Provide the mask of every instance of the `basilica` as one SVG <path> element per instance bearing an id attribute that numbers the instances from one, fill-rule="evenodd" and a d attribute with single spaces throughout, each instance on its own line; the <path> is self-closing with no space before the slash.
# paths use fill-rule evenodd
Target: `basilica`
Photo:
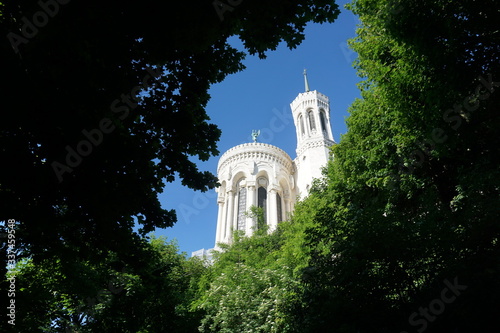
<path id="1" fill-rule="evenodd" d="M 332 134 L 330 123 L 330 109 L 329 98 L 316 90 L 310 91 L 306 72 L 304 71 L 305 91 L 298 94 L 294 101 L 290 104 L 296 130 L 297 146 L 296 151 L 296 158 L 292 159 L 284 150 L 272 145 L 258 142 L 257 132 L 253 132 L 253 142 L 238 145 L 225 152 L 220 158 L 217 169 L 217 175 L 221 185 L 216 190 L 218 194 L 217 198 L 218 210 L 215 244 L 216 250 L 219 243 L 230 243 L 233 231 L 238 230 L 244 231 L 245 235 L 251 235 L 257 226 L 255 219 L 249 216 L 250 207 L 255 206 L 263 208 L 265 222 L 271 231 L 275 229 L 279 223 L 287 218 L 293 210 L 298 197 L 302 198 L 306 197 L 314 179 L 321 177 L 321 170 L 327 163 L 330 157 L 330 147 L 335 144 Z M 197 256 L 210 255 L 210 250 L 201 250 L 192 253 Z"/>

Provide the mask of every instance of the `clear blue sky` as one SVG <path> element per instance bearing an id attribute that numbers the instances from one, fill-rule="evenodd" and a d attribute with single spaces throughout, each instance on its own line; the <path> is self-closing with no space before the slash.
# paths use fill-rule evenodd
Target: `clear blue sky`
<path id="1" fill-rule="evenodd" d="M 342 7 L 347 1 L 339 1 L 341 8 L 341 14 L 333 24 L 311 24 L 305 29 L 306 38 L 297 49 L 290 50 L 283 44 L 275 51 L 269 53 L 267 59 L 261 60 L 256 57 L 248 56 L 244 63 L 247 67 L 244 71 L 230 76 L 223 82 L 212 87 L 210 91 L 211 99 L 206 110 L 213 123 L 223 130 L 218 146 L 221 155 L 230 148 L 239 144 L 251 141 L 251 130 L 256 129 L 262 130 L 258 141 L 277 146 L 284 150 L 294 159 L 296 144 L 295 130 L 289 105 L 299 93 L 304 91 L 303 69 L 307 68 L 310 89 L 319 91 L 330 98 L 331 118 L 332 129 L 335 141 L 339 142 L 341 134 L 346 132 L 345 119 L 348 115 L 347 110 L 359 93 L 356 83 L 360 81 L 351 63 L 357 55 L 347 48 L 347 40 L 355 36 L 357 17 Z M 217 215 L 216 195 L 214 190 L 205 193 L 195 192 L 175 182 L 166 186 L 164 193 L 159 196 L 164 209 L 173 209 L 177 211 L 178 222 L 171 228 L 157 230 L 155 234 L 177 239 L 181 251 L 190 252 L 203 248 L 207 249 L 214 247 Z M 207 170 L 215 173 L 220 155 L 200 164 L 200 170 Z M 236 39 L 232 41 L 235 47 L 241 48 L 240 41 Z M 222 58 L 213 61 L 224 61 Z"/>

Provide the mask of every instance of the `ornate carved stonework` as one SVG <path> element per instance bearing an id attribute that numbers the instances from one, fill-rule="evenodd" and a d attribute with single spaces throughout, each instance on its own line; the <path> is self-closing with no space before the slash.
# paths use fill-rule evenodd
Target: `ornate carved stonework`
<path id="1" fill-rule="evenodd" d="M 331 140 L 324 139 L 320 139 L 318 140 L 312 140 L 304 142 L 301 146 L 297 148 L 296 153 L 297 151 L 297 156 L 301 156 L 304 152 L 305 151 L 312 148 L 323 147 L 329 148 L 330 147 L 335 144 L 335 142 Z"/>
<path id="2" fill-rule="evenodd" d="M 276 162 L 286 169 L 290 169 L 292 166 L 292 160 L 286 152 L 279 148 L 269 144 L 256 142 L 254 143 L 246 143 L 234 147 L 225 152 L 221 157 L 218 164 L 218 175 L 226 167 L 241 161 L 246 161 L 253 162 L 257 161 Z"/>

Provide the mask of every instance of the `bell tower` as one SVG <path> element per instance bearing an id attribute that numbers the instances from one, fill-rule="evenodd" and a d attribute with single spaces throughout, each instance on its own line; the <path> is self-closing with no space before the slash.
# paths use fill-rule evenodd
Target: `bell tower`
<path id="1" fill-rule="evenodd" d="M 322 177 L 321 169 L 326 166 L 330 156 L 330 147 L 335 143 L 332 134 L 330 122 L 330 109 L 329 98 L 316 90 L 310 91 L 306 70 L 304 70 L 304 76 L 305 92 L 299 94 L 291 104 L 290 103 L 296 129 L 297 143 L 295 164 L 297 171 L 297 185 L 301 198 L 307 195 L 314 179 Z"/>

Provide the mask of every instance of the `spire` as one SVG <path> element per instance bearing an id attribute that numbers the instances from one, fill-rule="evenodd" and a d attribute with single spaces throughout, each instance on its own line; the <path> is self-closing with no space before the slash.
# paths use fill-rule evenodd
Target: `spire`
<path id="1" fill-rule="evenodd" d="M 303 74 L 304 74 L 305 90 L 307 92 L 311 91 L 310 90 L 309 88 L 309 84 L 308 82 L 306 69 L 305 68 Z"/>

